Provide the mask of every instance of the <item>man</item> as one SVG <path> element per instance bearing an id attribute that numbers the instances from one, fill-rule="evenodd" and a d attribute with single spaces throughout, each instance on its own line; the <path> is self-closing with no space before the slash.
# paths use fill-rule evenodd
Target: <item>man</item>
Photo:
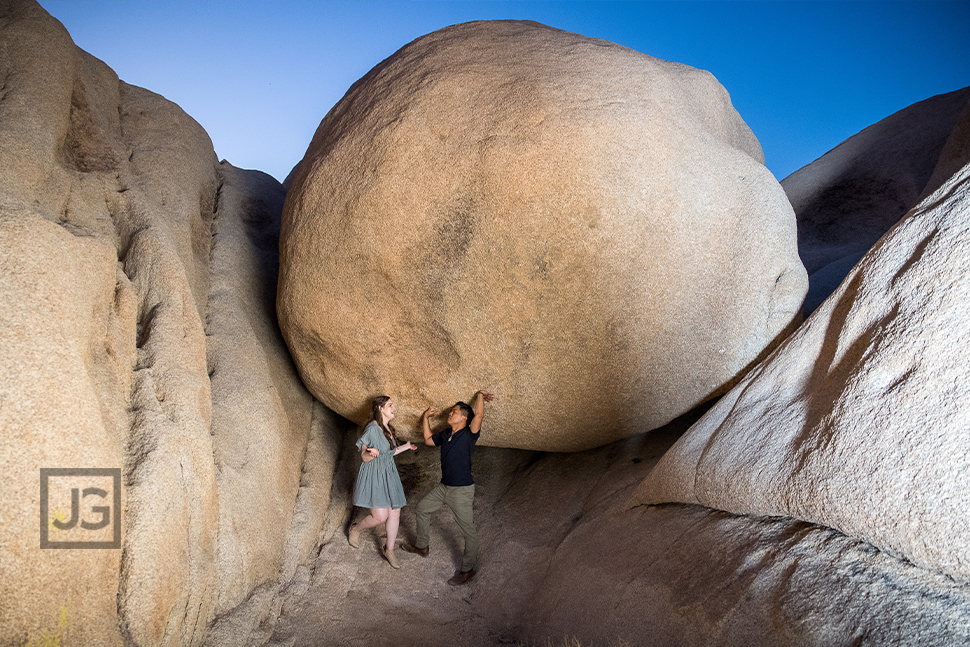
<path id="1" fill-rule="evenodd" d="M 456 403 L 449 412 L 447 420 L 449 428 L 436 434 L 431 433 L 429 418 L 438 414 L 440 410 L 428 408 L 421 417 L 425 445 L 439 446 L 442 477 L 441 482 L 418 503 L 416 512 L 417 520 L 417 536 L 415 546 L 404 542 L 402 549 L 426 557 L 429 553 L 431 514 L 443 505 L 449 506 L 464 536 L 465 548 L 460 571 L 447 582 L 451 585 L 461 585 L 467 583 L 475 574 L 475 567 L 477 562 L 478 538 L 473 519 L 474 484 L 471 471 L 473 451 L 478 440 L 484 413 L 484 404 L 495 398 L 492 393 L 480 390 L 475 394 L 471 406 L 463 402 Z"/>

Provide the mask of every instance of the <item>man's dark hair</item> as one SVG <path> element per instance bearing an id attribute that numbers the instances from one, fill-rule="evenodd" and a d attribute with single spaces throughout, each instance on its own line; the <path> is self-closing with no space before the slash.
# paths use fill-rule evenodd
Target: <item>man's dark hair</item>
<path id="1" fill-rule="evenodd" d="M 471 422 L 475 415 L 474 411 L 471 406 L 464 402 L 459 401 L 455 404 L 466 418 L 466 426 L 470 425 Z"/>

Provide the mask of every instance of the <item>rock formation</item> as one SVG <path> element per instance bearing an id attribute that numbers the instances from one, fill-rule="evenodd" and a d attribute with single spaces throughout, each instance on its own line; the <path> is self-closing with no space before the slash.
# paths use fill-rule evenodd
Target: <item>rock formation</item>
<path id="1" fill-rule="evenodd" d="M 199 645 L 242 603 L 250 604 L 249 624 L 274 613 L 277 594 L 313 547 L 328 495 L 332 455 L 326 448 L 334 420 L 301 385 L 276 325 L 274 313 L 282 187 L 268 176 L 218 163 L 206 132 L 177 106 L 148 91 L 122 83 L 108 67 L 76 47 L 63 27 L 32 1 L 12 0 L 0 5 L 0 288 L 0 463 L 4 492 L 0 540 L 0 644 L 38 644 L 60 632 L 61 645 Z M 40 469 L 93 467 L 122 470 L 122 527 L 122 549 L 40 549 Z M 49 531 L 56 534 L 54 524 L 66 510 L 52 510 Z"/>
<path id="2" fill-rule="evenodd" d="M 970 395 L 970 273 L 970 163 L 942 185 L 875 245 L 834 293 L 801 328 L 728 394 L 674 446 L 644 483 L 635 500 L 644 504 L 676 501 L 699 504 L 741 514 L 787 516 L 829 526 L 929 570 L 939 572 L 965 583 L 970 581 L 970 531 L 965 513 L 970 502 L 970 413 L 966 405 Z"/>
<path id="3" fill-rule="evenodd" d="M 806 314 L 811 313 L 830 294 L 871 246 L 910 210 L 970 160 L 970 87 L 927 99 L 899 111 L 853 136 L 812 163 L 781 181 L 797 216 L 799 254 L 810 276 L 810 288 L 805 305 Z"/>
<path id="4" fill-rule="evenodd" d="M 709 73 L 657 59 L 605 42 L 527 22 L 501 21 L 457 24 L 408 44 L 357 82 L 322 122 L 293 178 L 284 209 L 278 313 L 285 337 L 307 387 L 332 410 L 359 421 L 370 398 L 384 392 L 398 399 L 399 428 L 417 434 L 418 414 L 429 405 L 448 405 L 486 385 L 501 395 L 485 442 L 506 447 L 576 451 L 657 427 L 727 389 L 798 316 L 806 288 L 805 273 L 796 256 L 794 220 L 785 196 L 764 165 L 760 146 L 732 106 L 726 92 Z"/>
<path id="5" fill-rule="evenodd" d="M 876 245 L 820 311 L 702 417 L 700 407 L 658 430 L 580 453 L 558 454 L 483 446 L 474 457 L 482 568 L 468 587 L 446 587 L 461 548 L 445 514 L 432 526 L 433 553 L 394 572 L 376 555 L 377 535 L 354 552 L 344 538 L 357 459 L 352 426 L 318 403 L 301 384 L 275 319 L 283 188 L 267 175 L 218 162 L 202 128 L 165 98 L 121 82 L 107 66 L 76 48 L 63 28 L 31 0 L 0 3 L 0 613 L 0 645 L 270 645 L 352 644 L 488 645 L 579 638 L 584 645 L 620 640 L 637 645 L 949 645 L 970 643 L 966 391 L 970 173 L 966 114 L 948 137 L 923 190 L 938 189 Z M 304 253 L 345 281 L 340 301 L 320 271 L 282 281 L 294 318 L 315 309 L 327 327 L 289 341 L 322 355 L 301 359 L 341 386 L 341 372 L 362 372 L 364 385 L 345 397 L 351 410 L 382 389 L 414 408 L 449 402 L 488 382 L 500 394 L 483 431 L 485 443 L 579 447 L 645 429 L 722 389 L 786 326 L 803 290 L 803 270 L 791 256 L 794 226 L 761 164 L 757 144 L 709 75 L 530 23 L 459 26 L 419 40 L 366 76 L 324 122 L 305 162 L 294 172 L 290 219 L 289 261 Z M 42 468 L 118 468 L 122 474 L 121 549 L 40 549 L 40 535 L 63 533 L 65 486 L 47 518 L 39 519 Z M 582 401 L 590 436 L 557 437 L 520 425 L 537 440 L 508 439 L 512 423 L 567 414 Z M 424 494 L 439 477 L 433 449 L 402 455 L 400 470 L 409 499 Z M 346 337 L 328 335 L 348 321 L 359 327 L 366 353 L 386 363 L 405 350 L 415 366 L 356 365 Z M 693 395 L 639 418 L 638 406 L 683 387 L 691 369 L 700 375 Z M 626 401 L 584 401 L 574 380 L 593 391 L 624 383 Z M 669 367 L 662 383 L 648 381 L 674 356 L 703 362 Z M 413 539 L 413 505 L 402 511 L 402 539 Z M 596 99 L 563 104 L 562 85 Z M 330 188 L 351 192 L 338 209 L 324 199 Z M 387 282 L 375 300 L 364 291 L 376 276 Z M 688 501 L 757 517 L 658 501 Z M 496 89 L 492 62 L 511 76 Z M 430 318 L 412 307 L 419 296 L 431 304 Z M 373 89 L 405 89 L 399 103 Z M 438 361 L 447 379 L 434 385 Z M 462 105 L 482 111 L 481 124 Z M 718 367 L 708 356 L 724 347 Z"/>

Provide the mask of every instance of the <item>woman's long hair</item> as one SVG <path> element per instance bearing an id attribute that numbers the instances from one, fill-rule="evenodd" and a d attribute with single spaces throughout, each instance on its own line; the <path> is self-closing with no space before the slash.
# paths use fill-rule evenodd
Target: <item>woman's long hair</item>
<path id="1" fill-rule="evenodd" d="M 385 425 L 383 421 L 380 409 L 390 400 L 390 396 L 382 395 L 374 398 L 372 402 L 371 415 L 369 420 L 364 426 L 366 427 L 371 421 L 376 422 L 383 432 L 392 448 L 396 448 L 398 444 L 395 433 L 395 429 L 389 422 Z"/>

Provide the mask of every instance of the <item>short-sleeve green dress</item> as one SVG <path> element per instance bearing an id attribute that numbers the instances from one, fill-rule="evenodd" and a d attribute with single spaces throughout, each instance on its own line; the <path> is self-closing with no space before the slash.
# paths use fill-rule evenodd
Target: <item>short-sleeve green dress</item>
<path id="1" fill-rule="evenodd" d="M 363 434 L 356 444 L 358 451 L 365 445 L 377 449 L 380 454 L 375 458 L 361 464 L 354 488 L 354 505 L 365 508 L 383 508 L 400 509 L 406 505 L 406 500 L 399 474 L 396 467 L 393 449 L 377 422 L 371 421 L 365 428 Z"/>

